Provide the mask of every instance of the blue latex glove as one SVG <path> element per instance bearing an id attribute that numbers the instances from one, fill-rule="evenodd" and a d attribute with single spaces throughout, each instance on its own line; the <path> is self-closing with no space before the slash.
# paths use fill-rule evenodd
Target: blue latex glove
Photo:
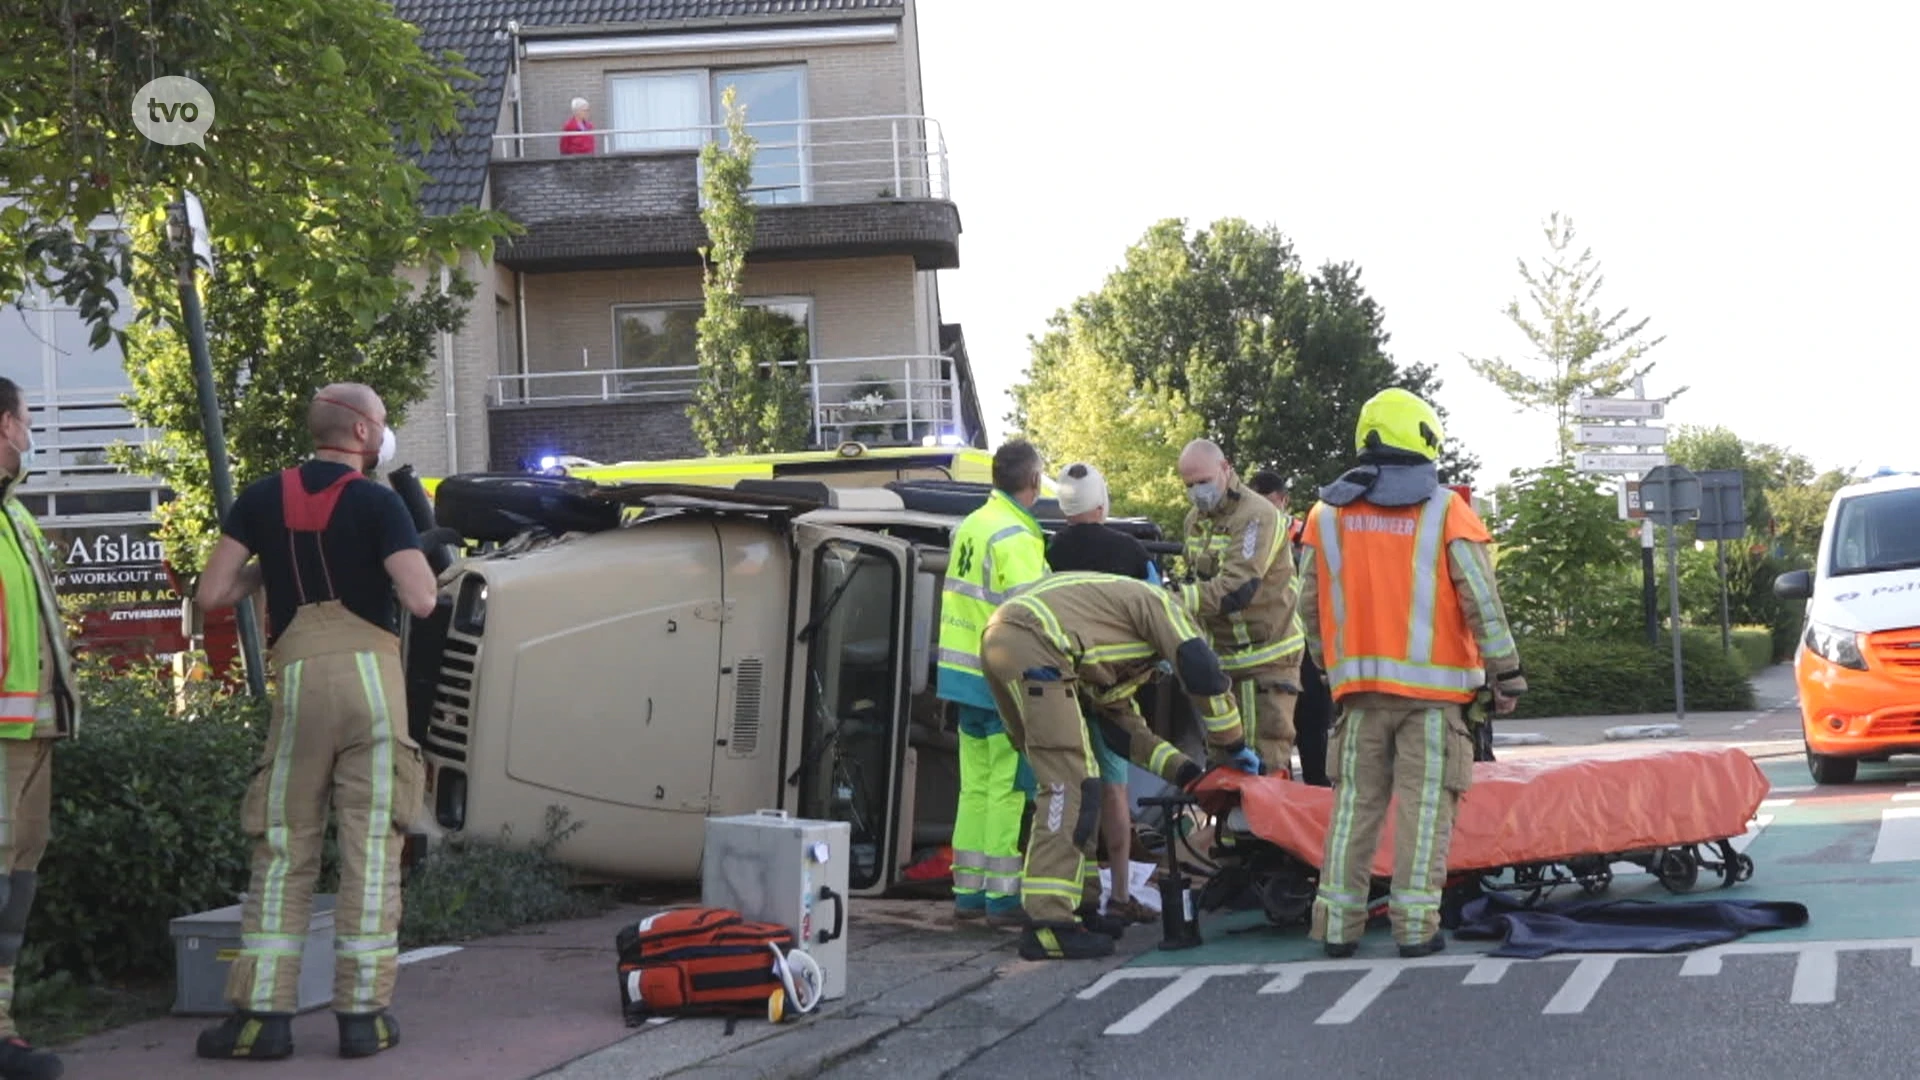
<path id="1" fill-rule="evenodd" d="M 1257 753 L 1250 747 L 1243 747 L 1240 751 L 1225 762 L 1227 766 L 1252 775 L 1261 775 L 1262 769 L 1262 763 Z"/>

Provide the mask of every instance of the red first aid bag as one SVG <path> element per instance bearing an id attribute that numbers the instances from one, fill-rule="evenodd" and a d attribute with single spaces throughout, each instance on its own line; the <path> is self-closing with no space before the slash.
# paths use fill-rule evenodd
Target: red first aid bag
<path id="1" fill-rule="evenodd" d="M 766 1014 L 768 998 L 783 987 L 774 950 L 783 955 L 797 946 L 791 930 L 778 924 L 748 921 L 737 910 L 696 907 L 669 909 L 622 928 L 615 937 L 623 1015 L 630 1026 L 652 1016 L 732 1016 Z"/>

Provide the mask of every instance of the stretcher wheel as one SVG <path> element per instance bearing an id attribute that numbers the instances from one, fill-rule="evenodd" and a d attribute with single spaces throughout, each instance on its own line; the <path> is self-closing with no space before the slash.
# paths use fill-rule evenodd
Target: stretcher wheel
<path id="1" fill-rule="evenodd" d="M 1699 861 L 1691 848 L 1669 848 L 1661 853 L 1656 864 L 1655 873 L 1663 886 L 1673 893 L 1683 893 L 1691 889 L 1697 882 L 1699 870 Z"/>
<path id="2" fill-rule="evenodd" d="M 1743 853 L 1737 856 L 1727 876 L 1727 886 L 1752 879 L 1754 873 L 1755 865 L 1751 857 Z"/>

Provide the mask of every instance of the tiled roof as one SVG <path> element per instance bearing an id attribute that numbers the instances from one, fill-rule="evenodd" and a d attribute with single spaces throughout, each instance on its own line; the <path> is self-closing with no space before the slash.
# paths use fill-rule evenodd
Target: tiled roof
<path id="1" fill-rule="evenodd" d="M 460 132 L 439 138 L 421 163 L 432 178 L 423 190 L 423 207 L 428 214 L 440 215 L 478 204 L 484 185 L 510 61 L 510 43 L 505 26 L 515 20 L 524 28 L 672 22 L 683 20 L 793 16 L 834 12 L 898 12 L 906 0 L 395 0 L 397 15 L 422 29 L 422 45 L 430 52 L 459 52 L 462 66 L 479 77 L 478 84 L 463 83 L 460 88 L 469 92 L 473 102 L 460 111 Z"/>

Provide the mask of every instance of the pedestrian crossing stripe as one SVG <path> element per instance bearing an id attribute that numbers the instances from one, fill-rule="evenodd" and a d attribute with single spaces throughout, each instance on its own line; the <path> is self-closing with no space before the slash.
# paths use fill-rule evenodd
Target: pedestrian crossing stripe
<path id="1" fill-rule="evenodd" d="M 1094 1000 L 1124 982 L 1166 980 L 1159 990 L 1103 1030 L 1106 1036 L 1141 1035 L 1214 978 L 1270 976 L 1257 992 L 1261 995 L 1285 995 L 1301 988 L 1312 975 L 1357 973 L 1360 977 L 1314 1021 L 1316 1025 L 1347 1025 L 1359 1018 L 1406 970 L 1464 968 L 1461 986 L 1496 986 L 1514 965 L 1564 964 L 1572 967 L 1558 991 L 1542 1006 L 1541 1015 L 1579 1015 L 1587 1009 L 1616 967 L 1623 961 L 1675 960 L 1676 954 L 1618 953 L 1565 953 L 1531 961 L 1473 955 L 1442 955 L 1413 959 L 1354 959 L 1194 966 L 1125 967 L 1110 972 L 1076 995 L 1082 1001 Z M 1791 955 L 1797 960 L 1788 1000 L 1795 1005 L 1832 1005 L 1836 999 L 1840 953 L 1906 950 L 1911 967 L 1920 968 L 1920 937 L 1788 942 L 1742 941 L 1704 948 L 1685 955 L 1678 975 L 1690 978 L 1721 976 L 1727 957 Z"/>

